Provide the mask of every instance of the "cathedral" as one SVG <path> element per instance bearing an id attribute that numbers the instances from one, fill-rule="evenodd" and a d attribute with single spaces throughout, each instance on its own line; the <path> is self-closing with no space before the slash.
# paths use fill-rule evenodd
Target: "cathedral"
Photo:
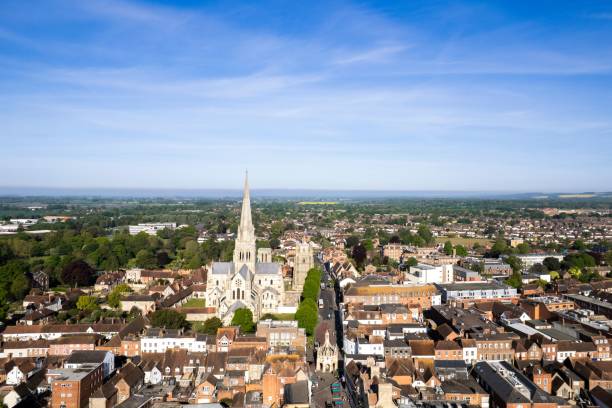
<path id="1" fill-rule="evenodd" d="M 281 264 L 271 262 L 271 250 L 267 248 L 256 249 L 256 238 L 252 220 L 248 176 L 245 179 L 240 223 L 237 234 L 232 262 L 213 262 L 207 278 L 206 302 L 208 306 L 216 308 L 218 317 L 226 324 L 230 323 L 236 310 L 240 308 L 249 308 L 252 312 L 255 321 L 267 313 L 277 313 L 284 300 L 284 285 Z"/>

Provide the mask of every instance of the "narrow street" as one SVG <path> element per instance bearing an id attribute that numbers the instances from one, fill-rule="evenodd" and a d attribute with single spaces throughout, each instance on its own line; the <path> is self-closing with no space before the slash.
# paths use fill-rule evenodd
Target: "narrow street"
<path id="1" fill-rule="evenodd" d="M 330 338 L 338 344 L 339 354 L 339 360 L 337 373 L 333 374 L 316 371 L 313 378 L 312 399 L 313 406 L 322 408 L 332 403 L 332 393 L 331 388 L 332 384 L 338 382 L 342 385 L 341 392 L 337 394 L 335 400 L 341 399 L 343 403 L 339 403 L 335 406 L 352 406 L 348 401 L 347 395 L 343 381 L 344 369 L 342 351 L 342 321 L 338 304 L 338 294 L 333 284 L 333 279 L 323 265 L 323 272 L 321 280 L 322 288 L 319 297 L 324 302 L 319 309 L 319 321 L 318 326 L 325 325 L 330 328 Z"/>

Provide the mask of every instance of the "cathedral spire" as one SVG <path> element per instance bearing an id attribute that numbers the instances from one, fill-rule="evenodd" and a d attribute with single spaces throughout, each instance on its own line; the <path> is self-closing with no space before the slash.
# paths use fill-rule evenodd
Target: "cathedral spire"
<path id="1" fill-rule="evenodd" d="M 242 206 L 241 213 L 240 225 L 238 231 L 238 240 L 248 240 L 255 239 L 254 234 L 254 227 L 252 221 L 250 199 L 250 194 L 248 180 L 248 170 L 245 175 Z"/>
<path id="2" fill-rule="evenodd" d="M 234 250 L 233 259 L 237 272 L 241 267 L 243 265 L 247 265 L 250 271 L 255 271 L 256 251 L 256 239 L 252 220 L 248 179 L 248 172 L 246 172 L 245 177 L 240 223 Z"/>

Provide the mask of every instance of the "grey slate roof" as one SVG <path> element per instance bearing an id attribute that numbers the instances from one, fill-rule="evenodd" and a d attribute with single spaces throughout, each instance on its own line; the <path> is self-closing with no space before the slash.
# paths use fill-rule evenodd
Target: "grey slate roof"
<path id="1" fill-rule="evenodd" d="M 234 266 L 233 262 L 213 262 L 211 270 L 211 273 L 214 274 L 225 275 L 234 273 Z"/>
<path id="2" fill-rule="evenodd" d="M 293 384 L 285 384 L 284 394 L 285 402 L 287 404 L 304 404 L 309 403 L 309 392 L 308 381 L 299 381 Z"/>
<path id="3" fill-rule="evenodd" d="M 499 364 L 506 372 L 510 373 L 525 386 L 527 396 L 520 392 L 517 386 L 511 383 L 506 376 L 496 371 L 490 363 L 484 361 L 475 364 L 474 369 L 480 380 L 486 382 L 490 387 L 491 392 L 497 394 L 506 404 L 517 403 L 546 403 L 553 402 L 550 395 L 539 388 L 524 375 L 519 372 L 506 362 L 500 362 Z"/>
<path id="4" fill-rule="evenodd" d="M 250 281 L 252 276 L 250 271 L 246 264 L 244 266 L 243 264 L 238 273 L 245 281 Z"/>
<path id="5" fill-rule="evenodd" d="M 103 363 L 108 351 L 98 350 L 74 350 L 70 355 L 66 361 L 67 364 L 75 364 L 98 363 Z"/>
<path id="6" fill-rule="evenodd" d="M 256 269 L 255 273 L 258 275 L 275 275 L 280 273 L 281 266 L 277 263 L 271 262 L 262 262 L 260 263 L 256 263 L 255 265 Z"/>

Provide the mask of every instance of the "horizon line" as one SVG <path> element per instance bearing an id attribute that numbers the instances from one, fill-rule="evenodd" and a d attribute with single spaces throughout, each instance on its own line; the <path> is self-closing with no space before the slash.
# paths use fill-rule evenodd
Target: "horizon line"
<path id="1" fill-rule="evenodd" d="M 446 197 L 475 196 L 533 196 L 529 198 L 551 198 L 547 196 L 574 195 L 588 195 L 592 197 L 564 197 L 568 198 L 603 198 L 612 197 L 612 190 L 576 190 L 554 191 L 504 190 L 448 190 L 444 189 L 436 190 L 369 189 L 295 188 L 251 188 L 250 190 L 253 195 L 266 198 L 271 195 L 277 197 L 302 197 L 316 195 L 335 196 L 339 198 L 348 195 L 354 198 L 360 194 L 382 198 L 394 198 L 407 195 L 413 198 L 417 198 L 421 195 L 428 196 Z M 158 187 L 72 187 L 0 186 L 0 197 L 105 197 L 128 198 L 132 197 L 145 198 L 170 198 L 174 197 L 193 198 L 208 196 L 203 198 L 232 198 L 241 196 L 242 189 L 230 188 L 180 188 Z"/>

